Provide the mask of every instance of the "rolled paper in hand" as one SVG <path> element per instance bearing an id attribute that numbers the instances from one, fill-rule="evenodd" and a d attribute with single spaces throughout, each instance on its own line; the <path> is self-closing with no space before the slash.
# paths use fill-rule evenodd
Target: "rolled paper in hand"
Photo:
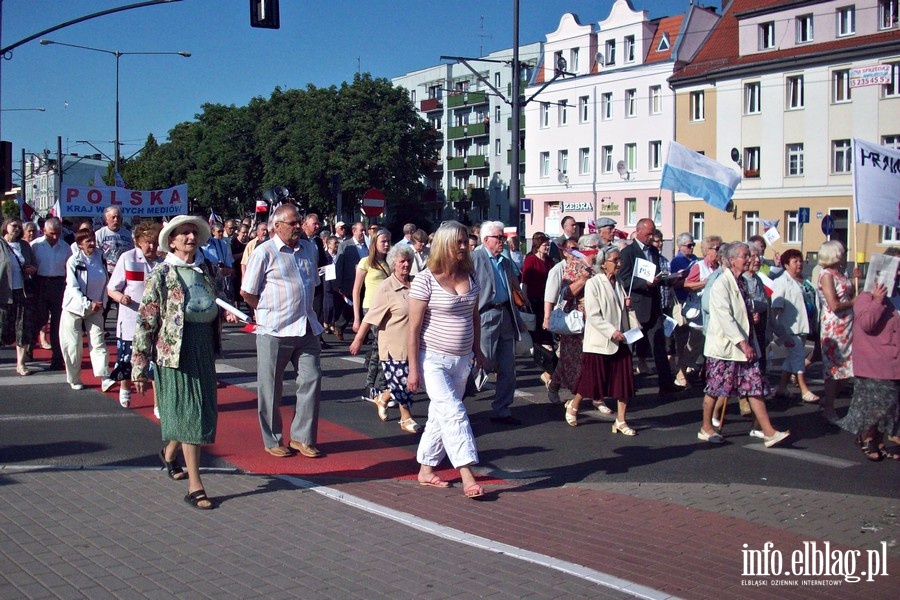
<path id="1" fill-rule="evenodd" d="M 216 304 L 225 310 L 235 315 L 239 319 L 244 322 L 247 323 L 251 322 L 251 317 L 244 313 L 234 306 L 230 304 L 219 298 L 216 299 Z"/>

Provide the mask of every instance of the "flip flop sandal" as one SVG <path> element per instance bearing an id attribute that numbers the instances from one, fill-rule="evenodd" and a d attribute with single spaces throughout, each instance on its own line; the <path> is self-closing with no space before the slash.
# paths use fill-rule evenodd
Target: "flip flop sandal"
<path id="1" fill-rule="evenodd" d="M 879 462 L 884 459 L 884 451 L 878 447 L 872 439 L 866 441 L 860 446 L 861 450 L 868 460 L 874 462 Z"/>
<path id="2" fill-rule="evenodd" d="M 472 484 L 466 488 L 465 487 L 464 493 L 467 498 L 474 499 L 480 497 L 484 495 L 484 490 L 482 486 L 476 483 L 477 484 Z"/>
<path id="3" fill-rule="evenodd" d="M 452 487 L 450 483 L 443 480 L 436 474 L 433 474 L 430 480 L 426 482 L 419 480 L 419 485 L 429 487 L 443 488 L 447 488 Z"/>
<path id="4" fill-rule="evenodd" d="M 210 510 L 216 507 L 213 500 L 208 497 L 204 489 L 200 489 L 190 493 L 184 497 L 184 501 L 195 508 L 202 510 Z M 205 505 L 200 505 L 203 502 L 209 503 Z"/>

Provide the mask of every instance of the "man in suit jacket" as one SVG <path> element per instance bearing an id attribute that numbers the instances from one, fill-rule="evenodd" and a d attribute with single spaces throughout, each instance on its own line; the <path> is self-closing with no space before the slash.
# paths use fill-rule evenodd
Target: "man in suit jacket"
<path id="1" fill-rule="evenodd" d="M 631 305 L 640 323 L 645 338 L 637 343 L 648 343 L 652 349 L 654 360 L 659 381 L 660 393 L 674 393 L 684 389 L 675 385 L 667 357 L 664 330 L 664 316 L 661 304 L 659 269 L 660 263 L 658 250 L 650 243 L 655 227 L 653 219 L 645 218 L 638 221 L 634 236 L 634 241 L 623 249 L 620 255 L 622 262 L 618 277 L 626 293 L 630 289 Z M 651 283 L 639 277 L 633 276 L 638 258 L 651 261 L 657 268 L 657 278 Z"/>
<path id="2" fill-rule="evenodd" d="M 338 255 L 335 262 L 336 280 L 333 287 L 343 298 L 352 299 L 353 288 L 356 275 L 356 268 L 360 260 L 368 255 L 368 249 L 365 240 L 365 229 L 362 222 L 355 222 L 352 226 L 352 233 L 351 237 L 341 242 L 338 248 Z M 353 323 L 353 314 L 352 307 L 342 300 L 339 306 L 335 305 L 335 314 L 339 316 L 334 324 L 336 338 L 343 341 L 343 330 L 345 326 Z"/>
<path id="3" fill-rule="evenodd" d="M 472 254 L 475 274 L 480 288 L 478 303 L 480 318 L 480 337 L 481 349 L 488 363 L 487 370 L 497 372 L 495 396 L 492 402 L 493 415 L 490 421 L 508 425 L 520 425 L 521 421 L 512 416 L 510 409 L 515 391 L 515 344 L 525 327 L 513 302 L 513 288 L 520 288 L 510 260 L 501 254 L 505 237 L 503 233 L 504 223 L 488 221 L 482 224 L 480 232 L 482 243 Z"/>

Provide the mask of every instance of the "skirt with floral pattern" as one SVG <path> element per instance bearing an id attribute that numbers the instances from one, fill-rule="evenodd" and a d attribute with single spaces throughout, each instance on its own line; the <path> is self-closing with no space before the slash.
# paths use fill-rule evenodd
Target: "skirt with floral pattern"
<path id="1" fill-rule="evenodd" d="M 412 395 L 408 390 L 407 385 L 407 381 L 409 373 L 409 364 L 407 360 L 399 361 L 390 358 L 381 363 L 387 389 L 390 390 L 392 398 L 401 406 L 408 408 L 412 401 Z"/>
<path id="2" fill-rule="evenodd" d="M 705 394 L 714 397 L 724 396 L 729 397 L 752 397 L 764 399 L 771 395 L 771 387 L 761 370 L 759 361 L 745 362 L 732 361 L 707 357 L 706 362 L 706 383 Z"/>

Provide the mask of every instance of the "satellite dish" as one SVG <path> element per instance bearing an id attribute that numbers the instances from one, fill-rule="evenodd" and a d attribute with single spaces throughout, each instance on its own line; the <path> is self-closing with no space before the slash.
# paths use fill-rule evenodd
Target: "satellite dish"
<path id="1" fill-rule="evenodd" d="M 595 63 L 601 67 L 605 66 L 605 58 L 602 52 L 597 52 L 595 56 Z"/>
<path id="2" fill-rule="evenodd" d="M 559 170 L 557 179 L 559 183 L 567 183 L 568 181 L 567 175 L 561 171 L 560 172 Z"/>
<path id="3" fill-rule="evenodd" d="M 565 73 L 567 68 L 567 63 L 566 59 L 561 56 L 558 56 L 556 62 L 556 69 L 557 73 Z"/>
<path id="4" fill-rule="evenodd" d="M 616 169 L 619 175 L 623 177 L 625 177 L 628 175 L 628 171 L 625 167 L 625 162 L 621 160 L 619 161 L 618 161 L 616 165 Z"/>
<path id="5" fill-rule="evenodd" d="M 739 150 L 736 148 L 732 148 L 730 154 L 731 160 L 740 166 L 741 166 L 741 156 Z"/>

